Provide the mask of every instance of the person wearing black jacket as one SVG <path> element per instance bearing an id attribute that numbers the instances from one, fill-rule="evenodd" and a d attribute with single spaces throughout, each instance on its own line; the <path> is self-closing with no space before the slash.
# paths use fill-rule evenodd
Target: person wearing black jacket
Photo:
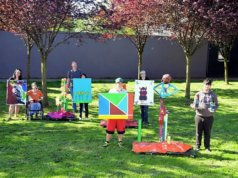
<path id="1" fill-rule="evenodd" d="M 141 112 L 141 116 L 143 125 L 147 125 L 149 124 L 148 117 L 148 112 L 149 106 L 147 105 L 142 105 L 140 106 Z M 146 71 L 144 70 L 143 69 L 140 73 L 140 80 L 149 80 L 149 79 L 146 75 Z"/>

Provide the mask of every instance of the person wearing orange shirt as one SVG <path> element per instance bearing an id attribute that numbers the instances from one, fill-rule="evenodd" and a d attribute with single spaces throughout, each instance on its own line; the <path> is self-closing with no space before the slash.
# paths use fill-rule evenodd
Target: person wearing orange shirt
<path id="1" fill-rule="evenodd" d="M 42 108 L 42 104 L 41 102 L 43 98 L 43 94 L 42 93 L 38 88 L 36 83 L 34 83 L 36 82 L 32 83 L 31 87 L 33 88 L 27 92 L 28 98 L 29 98 L 29 102 L 30 114 L 32 120 L 34 114 L 36 114 L 36 118 L 38 114 L 38 113 Z"/>
<path id="2" fill-rule="evenodd" d="M 32 86 L 32 90 L 30 90 L 27 92 L 28 98 L 29 96 L 29 100 L 32 104 L 32 102 L 39 102 L 43 99 L 43 95 L 42 93 L 38 88 L 36 83 L 34 83 L 36 82 L 32 83 L 31 88 Z"/>

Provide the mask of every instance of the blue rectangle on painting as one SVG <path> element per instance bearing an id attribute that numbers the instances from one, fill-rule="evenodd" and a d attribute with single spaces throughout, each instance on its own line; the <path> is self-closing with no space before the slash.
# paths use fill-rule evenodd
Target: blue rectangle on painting
<path id="1" fill-rule="evenodd" d="M 88 103 L 92 102 L 92 89 L 91 85 L 92 81 L 91 78 L 85 78 L 83 79 L 73 79 L 73 103 Z"/>
<path id="2" fill-rule="evenodd" d="M 99 94 L 99 115 L 109 115 L 110 114 L 110 110 L 109 105 L 110 104 L 108 100 L 103 96 Z"/>

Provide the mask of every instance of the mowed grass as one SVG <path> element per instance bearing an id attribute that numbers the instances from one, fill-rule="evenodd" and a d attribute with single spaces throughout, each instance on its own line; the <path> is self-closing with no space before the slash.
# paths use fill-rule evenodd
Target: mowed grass
<path id="1" fill-rule="evenodd" d="M 85 121 L 63 122 L 41 121 L 30 121 L 22 120 L 24 117 L 23 107 L 21 113 L 18 118 L 14 118 L 13 121 L 7 122 L 8 107 L 6 106 L 5 83 L 0 83 L 0 177 L 110 177 L 218 177 L 238 177 L 238 86 L 238 82 L 233 82 L 229 85 L 225 85 L 223 81 L 214 81 L 213 88 L 218 96 L 220 107 L 215 116 L 214 126 L 212 132 L 211 147 L 213 151 L 209 154 L 202 150 L 195 158 L 183 156 L 151 155 L 139 155 L 132 152 L 132 144 L 137 138 L 137 129 L 127 129 L 124 140 L 125 148 L 118 148 L 117 143 L 116 134 L 113 137 L 111 146 L 105 148 L 101 147 L 105 139 L 105 129 L 99 126 L 99 121 L 97 118 L 97 94 L 101 92 L 107 92 L 113 85 L 113 83 L 93 83 L 93 102 L 89 105 L 90 113 L 90 121 Z M 184 94 L 185 83 L 180 81 L 175 81 L 174 84 L 181 90 L 176 96 L 166 99 L 166 106 L 170 112 L 169 117 L 168 131 L 172 140 L 185 142 L 194 146 L 195 141 L 194 112 L 192 109 L 185 105 Z M 155 99 L 156 104 L 150 107 L 149 113 L 150 127 L 143 128 L 142 141 L 158 141 L 158 122 L 157 124 L 159 99 L 157 95 Z M 50 111 L 56 110 L 54 99 L 59 93 L 60 82 L 48 82 L 48 88 L 50 103 L 50 107 L 46 109 L 46 113 Z M 192 83 L 191 96 L 192 96 L 203 87 L 200 80 Z M 134 87 L 134 81 L 128 81 L 127 87 L 129 91 L 133 91 Z M 134 114 L 136 119 L 140 117 L 139 107 L 135 106 Z"/>

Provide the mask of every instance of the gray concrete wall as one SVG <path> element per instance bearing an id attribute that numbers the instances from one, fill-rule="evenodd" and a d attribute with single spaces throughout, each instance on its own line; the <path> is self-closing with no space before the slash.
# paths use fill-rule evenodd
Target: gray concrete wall
<path id="1" fill-rule="evenodd" d="M 136 78 L 137 74 L 137 52 L 135 48 L 128 39 L 124 39 L 110 40 L 104 43 L 96 41 L 86 38 L 84 44 L 79 47 L 76 44 L 76 40 L 71 39 L 69 44 L 64 44 L 53 50 L 48 59 L 48 78 L 51 79 L 65 77 L 67 72 L 70 68 L 71 62 L 73 60 L 77 61 L 80 69 L 90 77 L 95 78 L 114 78 L 120 76 L 124 78 Z M 185 61 L 183 52 L 180 46 L 176 42 L 163 39 L 158 40 L 157 36 L 148 40 L 148 42 L 145 48 L 143 67 L 147 72 L 150 78 L 160 78 L 165 73 L 170 73 L 175 78 L 185 78 Z M 22 40 L 12 34 L 5 32 L 0 32 L 0 78 L 5 79 L 12 75 L 15 68 L 21 68 L 25 77 L 26 71 L 26 49 Z M 197 78 L 202 78 L 206 76 L 207 58 L 207 44 L 206 44 L 197 51 L 192 60 L 192 77 Z M 32 78 L 40 78 L 40 62 L 38 53 L 36 48 L 33 48 L 32 55 L 31 74 Z M 60 34 L 58 38 L 60 39 L 62 34 Z"/>

